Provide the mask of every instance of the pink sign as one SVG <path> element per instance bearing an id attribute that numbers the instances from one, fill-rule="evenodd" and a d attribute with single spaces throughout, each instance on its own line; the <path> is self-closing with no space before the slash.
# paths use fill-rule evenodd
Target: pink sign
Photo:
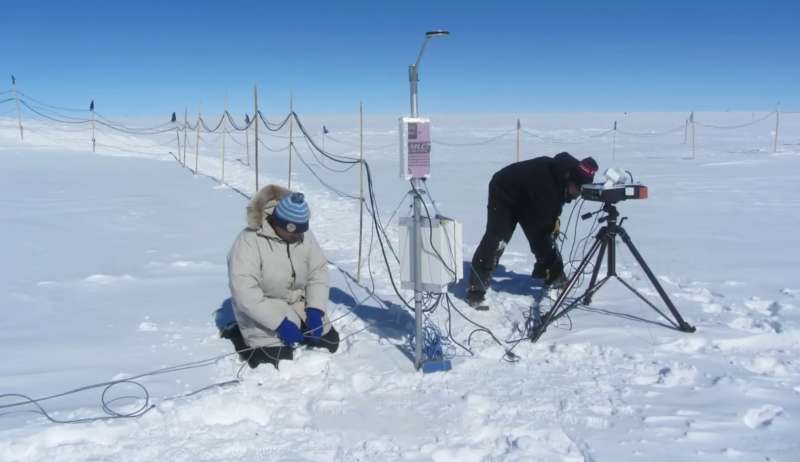
<path id="1" fill-rule="evenodd" d="M 407 124 L 408 136 L 408 174 L 413 178 L 418 178 L 430 176 L 430 154 L 431 150 L 430 127 L 430 122 L 425 121 L 423 122 L 410 122 Z"/>

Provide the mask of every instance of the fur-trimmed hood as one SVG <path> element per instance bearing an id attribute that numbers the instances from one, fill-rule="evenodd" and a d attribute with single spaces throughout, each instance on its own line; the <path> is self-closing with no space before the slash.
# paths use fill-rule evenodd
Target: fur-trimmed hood
<path id="1" fill-rule="evenodd" d="M 257 230 L 264 226 L 266 217 L 272 214 L 272 212 L 277 205 L 281 198 L 291 194 L 291 191 L 281 186 L 271 184 L 262 188 L 251 200 L 247 207 L 246 219 L 248 228 L 252 230 Z"/>

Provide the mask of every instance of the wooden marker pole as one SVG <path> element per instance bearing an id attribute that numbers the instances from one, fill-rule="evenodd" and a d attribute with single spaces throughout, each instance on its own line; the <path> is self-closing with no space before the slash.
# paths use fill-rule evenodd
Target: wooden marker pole
<path id="1" fill-rule="evenodd" d="M 287 186 L 289 190 L 291 190 L 292 172 L 293 143 L 293 98 L 290 94 L 289 118 L 289 142 L 288 149 L 289 153 L 288 164 L 288 179 Z"/>
<path id="2" fill-rule="evenodd" d="M 257 87 L 258 86 L 254 85 L 254 114 L 253 118 L 254 130 L 254 145 L 255 153 L 254 151 L 255 161 L 255 188 L 256 194 L 259 190 L 259 148 L 258 127 L 258 123 L 259 113 L 258 106 Z"/>
<path id="3" fill-rule="evenodd" d="M 24 142 L 24 133 L 23 126 L 21 120 L 21 112 L 20 108 L 19 99 L 16 87 L 16 80 L 14 75 L 12 75 L 12 88 L 15 100 L 17 113 L 18 117 L 18 123 L 20 136 L 20 140 Z"/>
<path id="4" fill-rule="evenodd" d="M 199 149 L 200 133 L 201 117 L 201 113 L 202 112 L 198 111 L 198 116 L 196 128 L 196 134 L 195 157 L 195 165 L 194 174 L 198 174 L 199 156 Z"/>
<path id="5" fill-rule="evenodd" d="M 363 102 L 360 102 L 360 152 L 359 160 L 360 160 L 360 209 L 359 232 L 359 240 L 357 262 L 357 282 L 360 282 L 360 276 L 362 261 L 363 226 L 364 204 L 363 180 L 364 174 L 364 147 L 363 124 Z"/>

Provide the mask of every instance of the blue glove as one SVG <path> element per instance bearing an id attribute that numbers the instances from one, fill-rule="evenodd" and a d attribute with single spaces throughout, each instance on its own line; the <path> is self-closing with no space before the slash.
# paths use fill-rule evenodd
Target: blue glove
<path id="1" fill-rule="evenodd" d="M 282 341 L 288 346 L 292 346 L 292 344 L 301 342 L 303 338 L 302 333 L 297 325 L 285 318 L 277 328 L 277 332 Z"/>
<path id="2" fill-rule="evenodd" d="M 314 344 L 318 343 L 323 333 L 323 318 L 324 314 L 320 309 L 312 307 L 305 308 L 306 318 L 306 325 L 308 329 L 304 335 Z"/>

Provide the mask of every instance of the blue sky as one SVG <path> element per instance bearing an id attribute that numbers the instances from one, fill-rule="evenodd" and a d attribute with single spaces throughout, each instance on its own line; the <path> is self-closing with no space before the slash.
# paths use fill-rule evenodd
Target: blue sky
<path id="1" fill-rule="evenodd" d="M 296 111 L 308 114 L 354 113 L 362 100 L 369 113 L 402 114 L 409 112 L 407 67 L 416 57 L 426 30 L 447 28 L 452 36 L 430 42 L 421 65 L 420 112 L 464 112 L 771 110 L 779 100 L 787 110 L 800 110 L 800 63 L 798 59 L 800 2 L 760 1 L 475 1 L 303 1 L 129 2 L 2 0 L 0 22 L 0 91 L 10 87 L 10 74 L 15 74 L 21 90 L 53 104 L 85 107 L 94 98 L 100 112 L 118 115 L 150 115 L 184 108 L 218 112 L 227 97 L 232 110 L 248 110 L 252 104 L 252 85 L 257 82 L 261 99 L 269 113 L 283 113 L 293 93 Z"/>

